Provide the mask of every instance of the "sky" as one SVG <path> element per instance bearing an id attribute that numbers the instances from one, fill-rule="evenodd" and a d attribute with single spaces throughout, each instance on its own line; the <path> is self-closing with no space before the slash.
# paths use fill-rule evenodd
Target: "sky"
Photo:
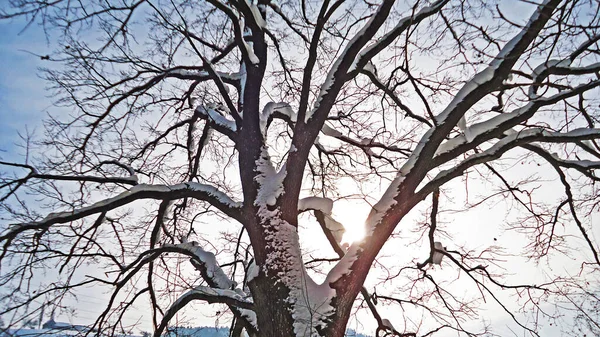
<path id="1" fill-rule="evenodd" d="M 18 19 L 11 22 L 0 21 L 0 91 L 0 156 L 0 160 L 17 161 L 23 160 L 23 149 L 18 146 L 18 133 L 24 133 L 25 127 L 35 133 L 40 133 L 42 129 L 42 121 L 48 113 L 62 113 L 58 109 L 52 106 L 52 99 L 45 89 L 47 85 L 40 77 L 39 67 L 47 66 L 49 61 L 42 61 L 38 55 L 47 55 L 52 48 L 49 44 L 42 30 L 36 26 L 31 26 L 23 31 L 26 23 Z M 474 212 L 467 217 L 460 217 L 452 218 L 459 224 L 457 232 L 462 234 L 461 238 L 466 241 L 475 238 L 482 245 L 492 244 L 493 239 L 498 233 L 486 231 L 485 227 L 473 225 L 482 221 L 483 213 Z M 90 289 L 89 293 L 82 294 L 78 301 L 82 304 L 80 311 L 81 317 L 92 318 L 103 299 L 103 295 Z M 338 206 L 334 210 L 342 223 L 349 223 L 355 221 L 357 215 L 364 219 L 369 210 L 368 206 L 363 204 L 359 206 L 354 205 Z M 491 218 L 484 221 L 503 221 L 503 209 L 499 208 L 492 213 Z M 544 334 L 551 337 L 560 335 L 553 329 L 546 329 Z M 344 210 L 355 207 L 357 211 L 349 212 Z M 507 317 L 497 319 L 507 321 L 506 325 L 510 326 Z M 393 316 L 394 312 L 388 312 L 387 316 Z M 359 330 L 361 326 L 350 326 Z M 444 272 L 443 265 L 439 272 Z M 513 240 L 508 237 L 504 240 Z M 490 213 L 485 213 L 488 218 Z M 452 246 L 451 242 L 446 244 Z"/>
<path id="2" fill-rule="evenodd" d="M 21 20 L 5 21 L 0 20 L 0 72 L 0 121 L 0 158 L 7 160 L 24 153 L 15 145 L 20 143 L 18 133 L 25 134 L 25 126 L 33 132 L 41 130 L 42 122 L 46 115 L 46 111 L 52 110 L 52 100 L 44 88 L 48 85 L 40 77 L 38 68 L 45 65 L 39 57 L 30 53 L 37 53 L 45 56 L 50 48 L 44 35 L 38 27 L 33 25 L 24 31 L 25 22 Z"/>
<path id="3" fill-rule="evenodd" d="M 24 162 L 25 156 L 24 144 L 19 135 L 26 135 L 28 131 L 36 137 L 41 137 L 43 132 L 43 120 L 50 114 L 63 114 L 68 112 L 54 106 L 52 97 L 47 89 L 48 83 L 41 76 L 40 68 L 52 66 L 51 62 L 42 59 L 37 55 L 48 55 L 53 48 L 40 26 L 32 25 L 25 30 L 26 22 L 18 19 L 10 21 L 0 21 L 0 88 L 0 150 L 0 160 L 19 162 Z M 57 320 L 67 321 L 77 324 L 86 324 L 92 322 L 104 307 L 107 297 L 106 293 L 98 288 L 88 288 L 83 290 L 76 300 L 77 306 L 77 318 L 64 315 L 56 317 Z M 126 323 L 135 323 L 139 318 L 131 316 L 124 319 Z M 142 325 L 144 329 L 150 330 L 149 317 Z"/>

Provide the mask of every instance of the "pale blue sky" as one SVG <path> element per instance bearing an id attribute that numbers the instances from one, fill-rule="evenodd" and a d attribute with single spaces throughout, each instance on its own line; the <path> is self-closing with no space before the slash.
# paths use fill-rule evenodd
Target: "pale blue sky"
<path id="1" fill-rule="evenodd" d="M 17 131 L 23 131 L 26 125 L 31 131 L 35 128 L 41 132 L 41 122 L 51 108 L 52 101 L 44 89 L 47 84 L 40 78 L 38 68 L 47 64 L 38 57 L 27 52 L 46 54 L 52 49 L 48 44 L 44 34 L 40 27 L 33 25 L 26 30 L 22 31 L 26 23 L 20 19 L 11 21 L 0 21 L 0 72 L 0 138 L 0 157 L 4 158 L 11 157 L 20 152 L 14 145 L 18 140 Z"/>

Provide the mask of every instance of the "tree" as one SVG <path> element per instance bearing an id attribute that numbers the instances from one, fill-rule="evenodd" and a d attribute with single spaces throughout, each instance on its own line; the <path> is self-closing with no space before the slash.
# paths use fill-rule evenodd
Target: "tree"
<path id="1" fill-rule="evenodd" d="M 171 317 L 194 300 L 225 304 L 233 315 L 232 334 L 256 336 L 343 336 L 350 317 L 364 305 L 377 321 L 377 335 L 426 336 L 450 331 L 469 336 L 495 331 L 486 324 L 473 328 L 467 323 L 480 317 L 477 309 L 494 302 L 522 331 L 536 336 L 545 323 L 578 317 L 572 328 L 598 329 L 597 314 L 589 315 L 600 262 L 591 220 L 598 203 L 595 169 L 600 168 L 600 130 L 596 128 L 600 63 L 598 2 L 554 1 L 493 4 L 487 1 L 348 1 L 298 2 L 193 0 L 53 1 L 11 0 L 1 17 L 42 23 L 57 51 L 40 57 L 51 65 L 44 71 L 64 112 L 45 120 L 45 138 L 26 138 L 27 156 L 22 160 L 3 160 L 2 184 L 1 283 L 5 296 L 3 314 L 27 317 L 31 303 L 53 303 L 92 283 L 113 289 L 105 309 L 92 326 L 97 331 L 116 332 L 123 313 L 139 302 L 150 301 L 156 337 L 165 331 Z M 508 269 L 520 252 L 503 252 L 500 245 L 450 244 L 447 237 L 459 223 L 447 224 L 465 190 L 468 194 L 458 212 L 475 212 L 492 205 L 508 212 L 502 228 L 527 241 L 523 266 L 546 271 L 545 281 L 539 283 Z M 365 237 L 345 247 L 340 243 L 344 227 L 332 215 L 333 204 L 354 197 L 373 204 L 364 220 Z M 311 258 L 299 238 L 309 225 L 318 223 L 338 258 L 330 258 L 330 247 L 324 247 Z M 167 256 L 187 256 L 202 281 L 188 274 Z M 373 265 L 387 267 L 387 277 L 365 283 Z M 220 228 L 223 239 L 202 236 L 203 221 Z M 35 274 L 58 268 L 57 282 L 39 283 Z M 580 270 L 551 267 L 566 256 L 574 259 Z M 443 253 L 444 272 L 462 286 L 442 277 L 433 264 Z M 395 266 L 380 253 L 386 244 L 395 248 Z M 384 319 L 378 311 L 387 306 L 396 308 L 399 317 Z M 105 271 L 82 276 L 79 270 L 88 263 Z M 551 303 L 561 306 L 557 311 L 547 310 Z"/>

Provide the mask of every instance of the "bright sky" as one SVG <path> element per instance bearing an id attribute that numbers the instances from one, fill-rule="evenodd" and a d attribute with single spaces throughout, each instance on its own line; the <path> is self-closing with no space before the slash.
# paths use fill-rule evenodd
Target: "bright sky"
<path id="1" fill-rule="evenodd" d="M 44 90 L 45 83 L 37 77 L 37 68 L 44 65 L 40 58 L 25 52 L 25 50 L 44 55 L 49 51 L 43 34 L 34 26 L 20 34 L 19 33 L 24 27 L 24 22 L 12 22 L 0 21 L 0 61 L 2 65 L 0 69 L 0 103 L 3 108 L 0 111 L 0 153 L 0 157 L 6 159 L 11 158 L 16 154 L 21 153 L 14 146 L 18 131 L 23 132 L 25 124 L 32 130 L 39 126 L 45 115 L 45 111 L 51 106 L 51 100 L 47 98 L 47 94 Z"/>

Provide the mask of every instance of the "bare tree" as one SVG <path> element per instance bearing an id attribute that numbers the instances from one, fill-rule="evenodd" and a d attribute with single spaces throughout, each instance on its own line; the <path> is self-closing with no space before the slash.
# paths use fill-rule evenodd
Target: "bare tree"
<path id="1" fill-rule="evenodd" d="M 45 121 L 45 135 L 26 139 L 26 159 L 1 161 L 2 218 L 0 283 L 3 294 L 1 314 L 15 323 L 37 315 L 40 303 L 60 307 L 62 299 L 93 283 L 112 289 L 105 308 L 90 330 L 111 334 L 124 330 L 121 318 L 135 303 L 150 302 L 156 337 L 161 334 L 178 311 L 197 300 L 225 305 L 232 316 L 232 334 L 256 336 L 343 336 L 352 314 L 367 310 L 377 322 L 376 335 L 427 336 L 447 332 L 473 336 L 495 332 L 494 325 L 470 326 L 481 317 L 479 308 L 494 304 L 526 334 L 538 335 L 545 322 L 565 321 L 560 327 L 598 331 L 597 276 L 600 260 L 591 220 L 599 204 L 595 170 L 600 167 L 600 130 L 594 127 L 599 115 L 600 28 L 599 3 L 592 1 L 495 2 L 485 1 L 285 1 L 106 0 L 70 1 L 10 0 L 1 17 L 43 25 L 57 49 L 41 58 L 50 64 L 44 72 L 63 112 Z M 502 229 L 527 242 L 523 251 L 505 252 L 500 242 L 489 245 L 452 244 L 453 214 L 492 209 L 492 204 L 507 210 Z M 343 227 L 331 213 L 335 203 L 351 198 L 373 205 L 363 220 L 366 233 L 364 239 L 342 246 Z M 301 237 L 311 224 L 319 224 L 329 246 L 309 253 Z M 510 266 L 523 253 L 522 266 L 548 272 L 542 283 Z M 174 261 L 171 256 L 188 257 L 194 271 Z M 576 268 L 551 268 L 566 256 Z M 218 227 L 221 238 L 202 235 L 206 227 Z M 386 271 L 367 283 L 372 266 Z M 398 317 L 384 318 L 380 311 L 391 306 Z M 452 280 L 444 279 L 433 264 L 441 263 Z M 57 279 L 39 281 L 44 270 Z M 487 219 L 471 227 L 495 226 Z"/>

